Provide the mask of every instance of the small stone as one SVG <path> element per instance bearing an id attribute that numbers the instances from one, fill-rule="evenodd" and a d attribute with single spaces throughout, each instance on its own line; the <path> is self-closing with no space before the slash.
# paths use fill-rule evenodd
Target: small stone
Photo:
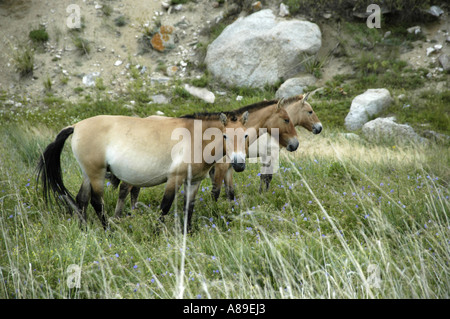
<path id="1" fill-rule="evenodd" d="M 440 17 L 444 12 L 440 7 L 436 6 L 431 6 L 429 10 L 427 10 L 427 12 L 436 17 Z"/>
<path id="2" fill-rule="evenodd" d="M 261 1 L 257 1 L 253 3 L 251 7 L 253 12 L 258 11 L 262 9 L 262 6 Z"/>
<path id="3" fill-rule="evenodd" d="M 119 66 L 124 62 L 121 60 L 117 60 L 114 64 L 114 66 Z"/>
<path id="4" fill-rule="evenodd" d="M 93 72 L 88 74 L 84 76 L 83 75 L 82 82 L 83 84 L 89 87 L 95 85 L 95 82 L 96 78 L 100 76 L 100 73 L 98 72 Z"/>
<path id="5" fill-rule="evenodd" d="M 408 34 L 409 33 L 417 34 L 421 32 L 421 27 L 419 26 L 414 26 L 407 29 Z"/>
<path id="6" fill-rule="evenodd" d="M 156 94 L 158 95 L 154 95 L 150 98 L 152 98 L 152 103 L 161 104 L 168 104 L 170 101 L 166 96 L 161 94 Z"/>
<path id="7" fill-rule="evenodd" d="M 440 64 L 442 67 L 443 71 L 449 71 L 450 69 L 450 57 L 446 54 L 441 54 L 438 59 Z"/>
<path id="8" fill-rule="evenodd" d="M 208 90 L 204 88 L 199 88 L 185 84 L 184 89 L 192 95 L 197 97 L 203 100 L 208 103 L 214 103 L 215 99 L 215 97 L 214 93 L 213 93 Z"/>
<path id="9" fill-rule="evenodd" d="M 173 37 L 174 29 L 172 26 L 166 25 L 162 25 L 164 26 L 161 26 L 158 32 L 152 37 L 151 42 L 152 48 L 160 52 L 163 52 L 169 46 L 173 44 Z"/>
<path id="10" fill-rule="evenodd" d="M 166 70 L 167 75 L 169 76 L 173 76 L 177 73 L 178 69 L 178 67 L 176 66 L 169 66 Z"/>
<path id="11" fill-rule="evenodd" d="M 168 10 L 166 9 L 169 9 L 170 5 L 170 3 L 163 1 L 162 3 L 161 1 L 161 5 L 164 9 Z"/>
<path id="12" fill-rule="evenodd" d="M 290 14 L 289 11 L 289 7 L 286 5 L 282 3 L 280 5 L 279 16 L 284 17 L 289 15 Z"/>

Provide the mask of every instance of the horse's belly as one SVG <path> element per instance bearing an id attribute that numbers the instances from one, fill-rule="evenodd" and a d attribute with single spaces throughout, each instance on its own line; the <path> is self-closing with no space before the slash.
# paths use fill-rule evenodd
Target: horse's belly
<path id="1" fill-rule="evenodd" d="M 119 179 L 131 185 L 141 187 L 146 187 L 158 185 L 166 182 L 170 165 L 170 160 L 158 158 L 156 156 L 149 154 L 137 154 L 133 155 L 122 152 L 115 152 L 112 150 L 107 153 L 107 160 L 108 166 L 112 173 Z"/>

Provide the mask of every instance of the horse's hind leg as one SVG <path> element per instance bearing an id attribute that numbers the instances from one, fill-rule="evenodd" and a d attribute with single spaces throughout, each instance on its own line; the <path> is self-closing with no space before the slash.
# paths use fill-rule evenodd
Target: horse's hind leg
<path id="1" fill-rule="evenodd" d="M 89 203 L 91 195 L 91 187 L 89 179 L 86 177 L 84 177 L 82 184 L 78 193 L 76 197 L 76 201 L 79 209 L 80 210 L 76 212 L 80 214 L 81 221 L 85 226 L 86 224 L 87 218 L 86 213 L 87 207 Z"/>
<path id="2" fill-rule="evenodd" d="M 91 204 L 94 208 L 100 221 L 101 221 L 102 225 L 105 230 L 108 228 L 108 224 L 105 211 L 104 210 L 104 206 L 103 193 L 104 187 L 105 171 L 102 171 L 97 178 L 90 178 L 91 184 Z"/>
<path id="3" fill-rule="evenodd" d="M 140 188 L 138 187 L 132 187 L 130 192 L 131 202 L 131 208 L 134 209 L 136 208 L 136 205 L 138 197 L 140 190 Z"/>
<path id="4" fill-rule="evenodd" d="M 130 192 L 130 191 L 132 188 L 132 186 L 124 182 L 123 181 L 120 185 L 119 194 L 119 198 L 118 198 L 115 210 L 115 218 L 119 218 L 122 216 L 122 212 L 124 207 L 126 198 Z"/>
<path id="5" fill-rule="evenodd" d="M 187 218 L 187 224 L 185 229 L 189 232 L 191 231 L 192 227 L 191 223 L 193 212 L 195 202 L 195 198 L 201 183 L 200 181 L 191 183 L 187 180 L 186 179 L 184 186 L 185 191 L 184 204 L 184 208 L 185 218 Z"/>
<path id="6" fill-rule="evenodd" d="M 173 176 L 168 179 L 165 190 L 164 195 L 160 206 L 161 212 L 160 222 L 164 222 L 164 217 L 169 211 L 174 200 L 176 194 L 180 187 L 183 179 L 178 176 Z"/>

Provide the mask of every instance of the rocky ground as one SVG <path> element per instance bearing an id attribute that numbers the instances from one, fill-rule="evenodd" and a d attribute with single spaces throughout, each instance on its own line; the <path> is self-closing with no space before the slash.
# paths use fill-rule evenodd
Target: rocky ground
<path id="1" fill-rule="evenodd" d="M 320 88 L 335 76 L 355 73 L 354 67 L 348 63 L 351 53 L 341 54 L 343 43 L 347 43 L 347 50 L 352 48 L 351 44 L 359 40 L 350 32 L 343 32 L 337 18 L 327 12 L 316 19 L 299 14 L 289 15 L 289 9 L 278 1 L 216 1 L 200 0 L 192 1 L 150 0 L 146 1 L 124 0 L 76 1 L 81 18 L 79 27 L 74 29 L 73 1 L 0 0 L 0 90 L 4 96 L 5 104 L 14 105 L 24 100 L 32 103 L 51 91 L 51 95 L 73 102 L 78 100 L 80 91 L 88 92 L 101 85 L 112 98 L 128 91 L 130 82 L 139 77 L 148 85 L 199 78 L 205 75 L 206 70 L 216 79 L 230 86 L 244 86 L 263 87 L 265 82 L 275 86 L 279 78 L 286 80 L 277 93 L 277 97 L 300 93 L 307 87 Z M 402 46 L 399 59 L 406 61 L 411 68 L 427 70 L 427 81 L 418 91 L 431 88 L 441 91 L 448 90 L 448 78 L 442 77 L 450 68 L 449 15 L 443 9 L 434 23 L 411 25 L 407 33 L 424 35 L 418 40 L 411 43 L 407 49 Z M 25 76 L 19 74 L 14 57 L 29 40 L 29 32 L 44 27 L 50 38 L 42 44 L 34 45 L 34 65 L 32 73 Z M 311 55 L 319 65 L 311 65 L 309 70 L 295 55 Z M 242 17 L 240 25 L 221 33 L 224 27 Z M 168 101 L 165 96 L 157 95 L 154 100 L 163 104 Z M 313 76 L 315 70 L 320 70 L 320 77 Z M 387 31 L 383 39 L 389 39 L 391 32 Z M 211 39 L 218 36 L 218 40 L 211 44 Z M 208 102 L 213 102 L 215 98 L 210 96 Z M 86 41 L 80 48 L 80 40 Z M 256 16 L 270 17 L 265 20 Z M 215 94 L 225 94 L 216 90 Z"/>

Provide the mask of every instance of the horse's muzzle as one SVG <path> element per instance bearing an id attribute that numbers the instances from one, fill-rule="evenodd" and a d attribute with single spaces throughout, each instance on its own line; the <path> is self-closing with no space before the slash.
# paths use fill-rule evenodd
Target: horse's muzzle
<path id="1" fill-rule="evenodd" d="M 317 134 L 321 133 L 321 132 L 323 128 L 321 123 L 319 122 L 320 123 L 315 123 L 313 126 L 312 132 L 314 133 L 312 134 Z"/>
<path id="2" fill-rule="evenodd" d="M 286 149 L 291 152 L 296 150 L 298 148 L 299 144 L 298 139 L 296 138 L 291 138 L 289 141 L 288 145 L 287 145 Z"/>
<path id="3" fill-rule="evenodd" d="M 245 170 L 246 163 L 245 160 L 245 155 L 241 154 L 234 154 L 234 156 L 232 156 L 232 162 L 231 162 L 233 169 L 237 172 L 241 172 Z"/>

